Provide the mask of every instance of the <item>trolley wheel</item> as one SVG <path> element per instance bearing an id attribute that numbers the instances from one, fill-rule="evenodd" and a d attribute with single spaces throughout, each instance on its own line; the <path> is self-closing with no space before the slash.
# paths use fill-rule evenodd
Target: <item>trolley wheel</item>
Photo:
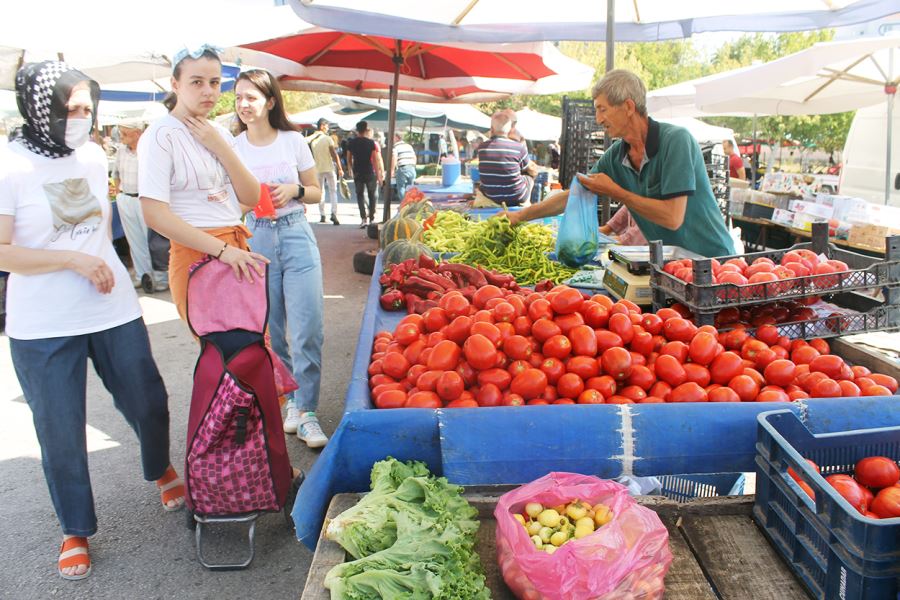
<path id="1" fill-rule="evenodd" d="M 186 508 L 184 512 L 186 516 L 185 524 L 188 529 L 192 531 L 196 530 L 197 524 L 196 520 L 194 518 L 194 513 Z"/>
<path id="2" fill-rule="evenodd" d="M 354 254 L 353 259 L 353 267 L 355 272 L 370 275 L 374 272 L 374 265 L 378 251 L 378 249 L 361 251 Z"/>
<path id="3" fill-rule="evenodd" d="M 367 227 L 366 231 L 368 238 L 375 240 L 379 240 L 379 234 L 380 224 L 376 223 L 370 223 Z"/>

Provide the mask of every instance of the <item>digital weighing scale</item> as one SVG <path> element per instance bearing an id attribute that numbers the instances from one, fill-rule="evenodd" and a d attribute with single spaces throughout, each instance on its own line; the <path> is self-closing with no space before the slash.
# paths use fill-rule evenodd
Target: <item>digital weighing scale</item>
<path id="1" fill-rule="evenodd" d="M 650 251 L 648 246 L 617 246 L 609 249 L 608 253 L 610 261 L 606 268 L 603 281 L 604 287 L 614 298 L 628 300 L 640 306 L 650 306 L 652 302 L 652 293 L 650 283 Z M 700 259 L 704 257 L 677 246 L 663 246 L 663 261 L 685 258 Z"/>

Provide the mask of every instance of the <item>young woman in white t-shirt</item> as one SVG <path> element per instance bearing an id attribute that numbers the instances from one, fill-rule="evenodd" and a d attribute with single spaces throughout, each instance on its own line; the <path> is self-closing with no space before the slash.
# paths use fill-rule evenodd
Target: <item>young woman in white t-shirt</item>
<path id="1" fill-rule="evenodd" d="M 165 102 L 170 114 L 150 125 L 138 143 L 139 173 L 139 193 L 147 225 L 171 240 L 169 282 L 175 304 L 182 319 L 186 320 L 187 281 L 190 265 L 208 255 L 232 266 L 237 277 L 264 276 L 266 258 L 249 251 L 247 240 L 249 233 L 241 222 L 242 214 L 252 209 L 259 201 L 260 185 L 233 150 L 234 139 L 226 129 L 206 119 L 221 94 L 221 63 L 215 49 L 205 45 L 193 52 L 181 51 L 174 57 L 171 84 L 174 95 Z"/>
<path id="2" fill-rule="evenodd" d="M 253 234 L 250 247 L 270 259 L 268 281 L 270 304 L 269 329 L 273 348 L 286 365 L 290 365 L 299 387 L 288 399 L 284 430 L 289 433 L 294 433 L 310 447 L 323 447 L 327 442 L 315 414 L 319 397 L 323 335 L 323 287 L 321 261 L 315 237 L 305 215 L 304 204 L 318 204 L 321 195 L 315 163 L 306 140 L 288 119 L 284 110 L 281 91 L 275 78 L 265 70 L 251 70 L 240 74 L 235 87 L 235 106 L 241 132 L 236 138 L 235 149 L 249 169 L 270 192 L 276 214 L 266 217 L 247 214 L 247 224 Z"/>
<path id="3" fill-rule="evenodd" d="M 91 571 L 87 538 L 97 530 L 85 439 L 86 417 L 86 379 L 88 358 L 139 440 L 144 477 L 160 486 L 163 508 L 174 511 L 184 505 L 184 486 L 169 463 L 169 418 L 166 389 L 153 359 L 138 300 L 128 274 L 111 244 L 111 206 L 108 200 L 107 157 L 101 148 L 89 140 L 99 98 L 99 85 L 63 62 L 49 61 L 22 66 L 16 77 L 17 102 L 25 120 L 21 133 L 0 150 L 0 270 L 9 271 L 7 331 L 13 363 L 26 400 L 32 412 L 48 488 L 64 535 L 57 570 L 64 579 L 84 579 Z"/>

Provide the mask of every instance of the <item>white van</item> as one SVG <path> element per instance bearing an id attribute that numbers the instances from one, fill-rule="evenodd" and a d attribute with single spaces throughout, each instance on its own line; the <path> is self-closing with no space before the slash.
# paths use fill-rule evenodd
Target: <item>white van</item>
<path id="1" fill-rule="evenodd" d="M 887 132 L 887 107 L 885 102 L 875 106 L 858 110 L 851 125 L 843 152 L 843 165 L 840 178 L 839 191 L 841 195 L 861 198 L 877 204 L 884 204 Z M 900 103 L 895 98 L 893 110 L 892 150 L 890 176 L 890 196 L 888 204 L 900 208 Z"/>

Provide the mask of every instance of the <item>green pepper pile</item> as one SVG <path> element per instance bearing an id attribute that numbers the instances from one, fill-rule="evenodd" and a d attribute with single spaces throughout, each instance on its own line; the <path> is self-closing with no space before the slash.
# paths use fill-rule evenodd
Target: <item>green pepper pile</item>
<path id="1" fill-rule="evenodd" d="M 464 244 L 458 254 L 449 261 L 479 266 L 511 275 L 522 285 L 531 285 L 548 279 L 557 283 L 569 278 L 577 271 L 549 259 L 547 254 L 554 250 L 554 235 L 552 230 L 546 226 L 535 224 L 523 224 L 513 228 L 506 216 L 499 216 L 468 226 L 463 237 Z"/>

